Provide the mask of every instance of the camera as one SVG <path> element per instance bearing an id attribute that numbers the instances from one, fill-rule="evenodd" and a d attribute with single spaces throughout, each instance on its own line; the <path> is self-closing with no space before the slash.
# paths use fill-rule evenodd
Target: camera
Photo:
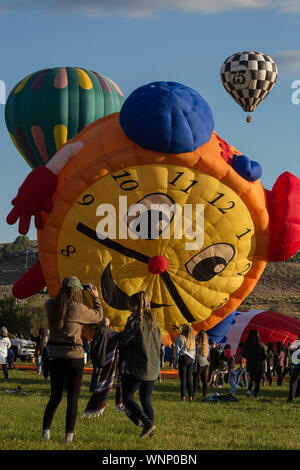
<path id="1" fill-rule="evenodd" d="M 82 284 L 83 289 L 86 290 L 89 288 L 89 284 Z"/>

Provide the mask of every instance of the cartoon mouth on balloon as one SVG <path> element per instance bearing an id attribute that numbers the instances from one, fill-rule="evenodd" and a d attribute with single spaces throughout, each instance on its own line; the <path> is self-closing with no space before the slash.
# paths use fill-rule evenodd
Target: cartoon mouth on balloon
<path id="1" fill-rule="evenodd" d="M 199 281 L 208 280 L 222 271 L 234 256 L 235 250 L 230 244 L 218 243 L 208 247 L 194 257 L 186 264 L 186 268 L 194 278 Z M 107 304 L 114 308 L 121 310 L 129 310 L 129 295 L 122 291 L 113 280 L 111 273 L 111 264 L 109 263 L 103 272 L 101 280 L 103 297 Z M 84 235 L 109 249 L 150 266 L 153 259 L 146 255 L 137 251 L 124 246 L 114 240 L 107 238 L 99 238 L 96 232 L 89 227 L 79 222 L 76 229 Z M 186 321 L 191 323 L 196 321 L 179 293 L 166 268 L 157 273 L 166 287 L 171 297 Z M 220 257 L 212 256 L 213 252 L 218 247 L 222 250 L 226 259 Z M 203 277 L 203 271 L 199 270 L 199 266 L 210 264 L 213 260 L 213 269 L 204 269 L 205 277 Z M 212 310 L 219 308 L 227 302 L 229 298 L 224 298 L 220 304 L 216 306 L 211 306 Z M 152 302 L 150 307 L 157 308 L 171 306 L 164 304 L 159 304 Z M 205 253 L 206 258 L 202 259 Z"/>
<path id="2" fill-rule="evenodd" d="M 120 289 L 119 287 L 115 282 L 112 276 L 111 271 L 111 263 L 109 263 L 105 269 L 102 275 L 101 280 L 101 284 L 103 297 L 106 303 L 113 308 L 120 310 L 130 310 L 129 306 L 129 302 L 130 296 Z M 151 301 L 151 308 L 157 308 L 171 306 L 166 304 L 159 304 Z"/>
<path id="3" fill-rule="evenodd" d="M 124 246 L 114 240 L 107 238 L 100 239 L 97 235 L 96 231 L 79 222 L 75 229 L 84 235 L 109 249 L 117 252 L 128 257 L 149 265 L 150 257 L 130 248 Z M 123 295 L 121 289 L 116 285 L 111 277 L 110 270 L 110 265 L 108 265 L 102 276 L 102 286 L 107 294 L 108 303 L 111 307 L 114 302 L 121 306 L 121 302 L 125 301 L 122 307 L 122 310 L 129 310 L 126 306 L 128 303 L 127 294 Z M 167 270 L 159 274 L 173 300 L 183 316 L 188 322 L 194 322 L 195 319 L 179 293 Z M 121 298 L 121 301 L 112 301 L 112 294 L 108 294 L 108 289 L 113 288 L 117 297 Z M 153 304 L 158 308 L 167 305 L 159 304 Z"/>

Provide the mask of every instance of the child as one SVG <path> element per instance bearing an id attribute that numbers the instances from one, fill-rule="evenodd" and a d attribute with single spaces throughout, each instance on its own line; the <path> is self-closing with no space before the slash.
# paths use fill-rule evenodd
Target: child
<path id="1" fill-rule="evenodd" d="M 237 370 L 235 370 L 235 360 L 230 345 L 226 345 L 224 351 L 224 356 L 226 361 L 228 365 L 228 381 L 231 386 L 230 394 L 233 395 L 237 392 L 238 388 L 237 381 Z"/>

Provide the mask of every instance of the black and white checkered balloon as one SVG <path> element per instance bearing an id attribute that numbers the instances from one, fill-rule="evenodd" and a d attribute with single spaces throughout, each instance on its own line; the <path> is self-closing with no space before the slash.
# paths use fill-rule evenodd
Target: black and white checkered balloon
<path id="1" fill-rule="evenodd" d="M 278 72 L 277 67 L 272 58 L 262 52 L 248 51 L 244 51 L 232 55 L 225 60 L 220 71 L 222 83 L 227 91 L 240 106 L 247 112 L 253 112 L 258 105 L 269 93 L 273 87 L 276 81 Z"/>

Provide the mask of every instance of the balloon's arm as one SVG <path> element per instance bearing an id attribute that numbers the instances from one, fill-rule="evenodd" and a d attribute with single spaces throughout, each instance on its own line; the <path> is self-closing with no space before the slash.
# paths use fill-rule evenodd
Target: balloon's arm
<path id="1" fill-rule="evenodd" d="M 15 283 L 13 287 L 12 292 L 15 298 L 22 299 L 32 296 L 44 288 L 46 284 L 42 271 L 41 266 L 39 260 Z"/>
<path id="2" fill-rule="evenodd" d="M 271 191 L 265 190 L 269 215 L 269 230 L 270 234 L 269 238 L 268 261 L 282 261 L 287 259 L 296 254 L 300 248 L 300 179 L 287 171 L 279 176 Z"/>
<path id="3" fill-rule="evenodd" d="M 54 155 L 51 160 L 47 163 L 46 167 L 55 174 L 58 175 L 70 159 L 70 158 L 79 153 L 84 143 L 80 142 L 75 142 L 73 143 L 68 144 L 61 148 L 61 150 Z"/>
<path id="4" fill-rule="evenodd" d="M 83 145 L 80 141 L 64 146 L 53 158 L 46 166 L 40 166 L 36 168 L 28 175 L 18 191 L 17 195 L 12 201 L 13 208 L 7 217 L 7 223 L 11 225 L 16 223 L 19 218 L 19 233 L 24 235 L 29 231 L 31 216 L 35 216 L 35 226 L 38 230 L 42 230 L 43 226 L 42 211 L 49 213 L 53 207 L 52 197 L 56 189 L 59 173 L 69 160 L 72 157 L 78 153 Z"/>

